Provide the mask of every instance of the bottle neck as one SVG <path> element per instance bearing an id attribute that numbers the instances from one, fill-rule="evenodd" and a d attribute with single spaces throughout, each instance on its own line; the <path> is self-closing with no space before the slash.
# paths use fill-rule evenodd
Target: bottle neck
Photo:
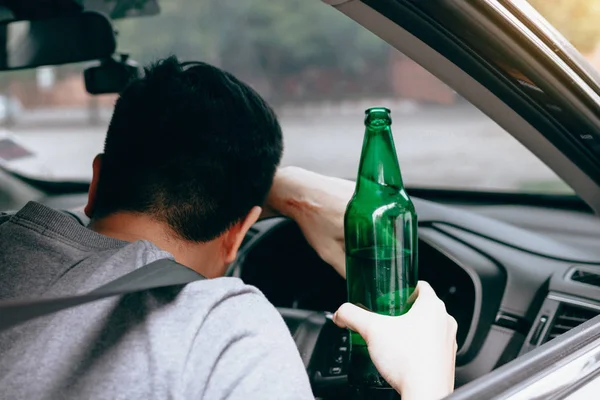
<path id="1" fill-rule="evenodd" d="M 368 185 L 374 185 L 385 186 L 400 190 L 404 189 L 397 155 L 390 126 L 371 126 L 367 125 L 364 139 L 357 180 L 357 193 L 368 181 Z"/>

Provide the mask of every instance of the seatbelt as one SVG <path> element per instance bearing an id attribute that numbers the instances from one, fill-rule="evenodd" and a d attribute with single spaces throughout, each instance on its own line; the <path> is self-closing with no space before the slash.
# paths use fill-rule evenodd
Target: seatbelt
<path id="1" fill-rule="evenodd" d="M 0 302 L 0 331 L 4 330 L 29 320 L 80 305 L 115 296 L 130 294 L 147 290 L 182 285 L 196 281 L 206 279 L 204 276 L 170 259 L 161 259 L 145 265 L 94 290 L 86 294 L 62 297 L 30 300 L 10 300 Z"/>

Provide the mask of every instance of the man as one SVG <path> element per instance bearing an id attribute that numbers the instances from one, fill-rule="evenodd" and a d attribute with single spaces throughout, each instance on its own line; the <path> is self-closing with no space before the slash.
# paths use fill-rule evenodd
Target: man
<path id="1" fill-rule="evenodd" d="M 256 288 L 244 285 L 239 279 L 222 277 L 250 226 L 260 217 L 265 199 L 270 210 L 294 217 L 321 256 L 343 274 L 343 254 L 340 250 L 339 212 L 343 207 L 323 190 L 323 178 L 294 168 L 276 172 L 282 153 L 282 134 L 275 114 L 257 93 L 231 75 L 203 63 L 180 64 L 173 56 L 147 69 L 145 77 L 130 84 L 117 101 L 107 134 L 104 154 L 95 158 L 86 212 L 92 222 L 86 228 L 67 215 L 33 202 L 28 204 L 14 216 L 0 221 L 0 299 L 71 295 L 86 292 L 157 259 L 171 258 L 211 279 L 195 282 L 182 288 L 156 290 L 104 300 L 31 321 L 0 334 L 0 391 L 4 399 L 76 398 L 281 399 L 310 399 L 312 394 L 299 354 L 280 315 Z M 336 323 L 362 332 L 375 356 L 384 341 L 381 327 L 399 328 L 411 318 L 393 319 L 362 313 L 348 304 L 336 314 Z M 425 394 L 418 380 L 397 363 L 411 354 L 406 350 L 396 358 L 377 356 L 380 369 L 397 389 L 422 399 L 444 396 L 452 387 Z M 435 321 L 449 332 L 442 340 L 437 333 L 434 339 L 453 362 L 452 326 L 442 305 L 428 286 L 421 283 L 417 316 L 436 315 Z M 426 366 L 440 357 L 418 357 Z M 453 367 L 446 361 L 443 368 L 447 379 Z M 439 379 L 441 387 L 448 384 L 439 375 L 429 379 Z M 427 370 L 415 367 L 415 373 Z"/>

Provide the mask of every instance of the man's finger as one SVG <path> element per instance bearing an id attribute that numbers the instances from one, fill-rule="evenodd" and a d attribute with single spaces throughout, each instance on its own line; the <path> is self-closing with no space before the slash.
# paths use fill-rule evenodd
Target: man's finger
<path id="1" fill-rule="evenodd" d="M 424 292 L 424 295 L 428 297 L 435 296 L 437 297 L 435 293 L 435 292 L 431 286 L 427 281 L 419 280 L 417 286 L 416 290 L 420 292 Z"/>
<path id="2" fill-rule="evenodd" d="M 414 293 L 416 293 L 417 297 L 414 304 L 412 308 L 417 309 L 428 306 L 426 305 L 438 298 L 435 292 L 428 282 L 424 281 L 419 281 L 416 288 Z"/>
<path id="3" fill-rule="evenodd" d="M 343 328 L 348 328 L 358 333 L 367 341 L 368 331 L 373 322 L 376 315 L 355 305 L 348 303 L 344 303 L 336 312 L 334 315 L 333 320 L 335 324 Z"/>

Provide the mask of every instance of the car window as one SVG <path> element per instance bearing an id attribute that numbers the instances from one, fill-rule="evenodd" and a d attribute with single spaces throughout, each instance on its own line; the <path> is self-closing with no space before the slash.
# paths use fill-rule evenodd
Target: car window
<path id="1" fill-rule="evenodd" d="M 296 165 L 324 174 L 354 179 L 361 150 L 364 109 L 373 106 L 386 106 L 392 110 L 394 136 L 405 184 L 413 187 L 544 193 L 570 193 L 571 189 L 530 152 L 489 118 L 417 64 L 334 9 L 320 2 L 289 0 L 274 3 L 269 0 L 174 0 L 161 2 L 161 15 L 117 21 L 119 51 L 128 53 L 136 62 L 147 63 L 173 53 L 185 60 L 202 60 L 224 68 L 249 83 L 273 105 L 280 117 L 285 139 L 284 165 Z M 0 102 L 0 122 L 34 155 L 6 162 L 10 167 L 28 175 L 59 180 L 90 179 L 92 156 L 100 152 L 115 96 L 91 97 L 85 93 L 81 64 L 1 74 L 0 92 L 7 101 Z"/>

